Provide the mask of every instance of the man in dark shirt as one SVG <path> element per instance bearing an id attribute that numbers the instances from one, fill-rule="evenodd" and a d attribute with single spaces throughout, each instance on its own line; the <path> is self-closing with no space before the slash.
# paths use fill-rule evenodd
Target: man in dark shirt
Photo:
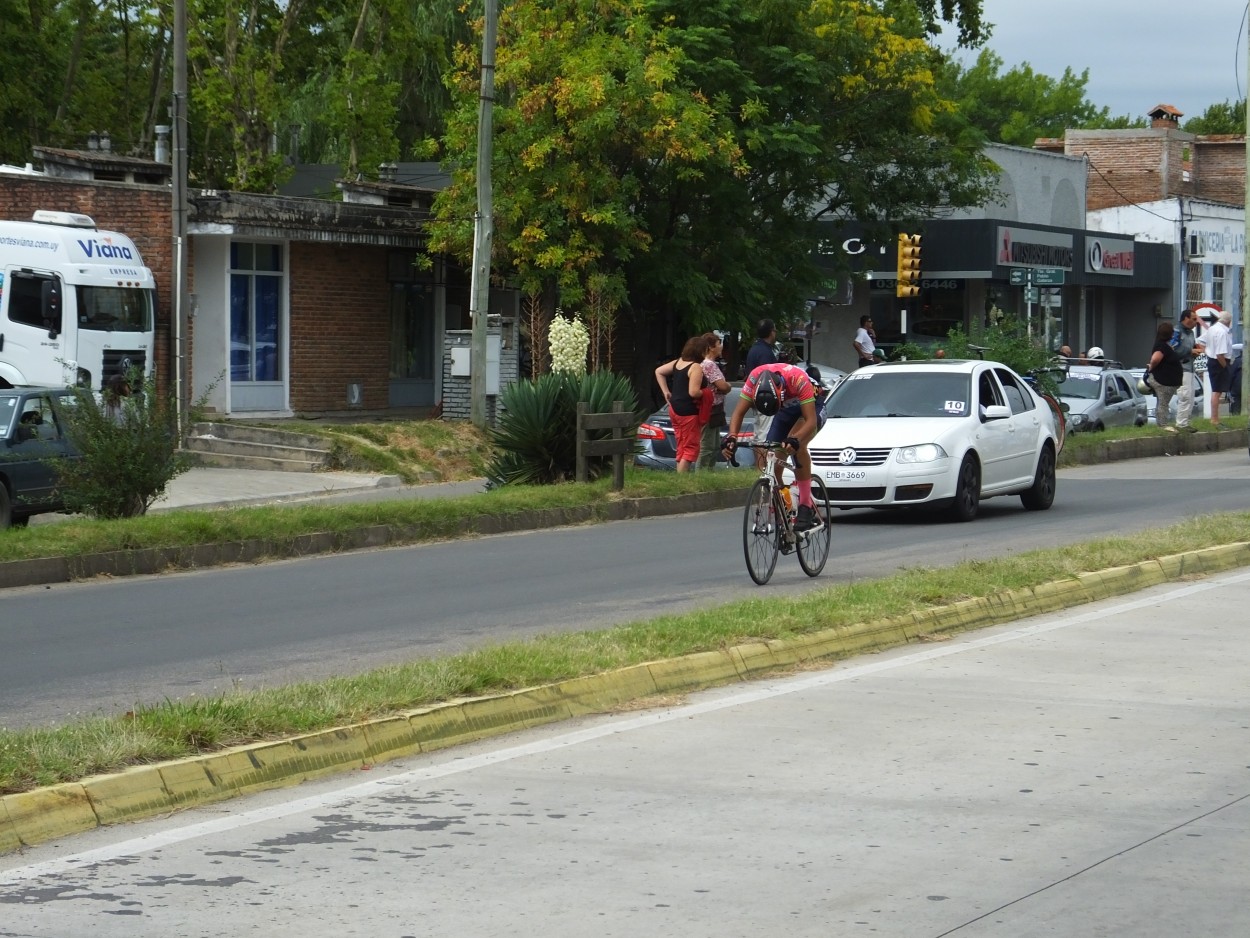
<path id="1" fill-rule="evenodd" d="M 757 330 L 757 340 L 748 351 L 745 361 L 744 371 L 747 376 L 756 368 L 763 364 L 772 364 L 777 362 L 775 347 L 776 333 L 775 325 L 771 319 L 764 319 L 759 322 Z"/>

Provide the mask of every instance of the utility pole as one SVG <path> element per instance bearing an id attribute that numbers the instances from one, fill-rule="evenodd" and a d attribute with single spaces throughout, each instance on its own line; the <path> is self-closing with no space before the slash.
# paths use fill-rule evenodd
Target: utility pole
<path id="1" fill-rule="evenodd" d="M 174 0 L 172 125 L 173 129 L 172 164 L 172 253 L 174 278 L 171 285 L 172 379 L 177 411 L 176 428 L 180 444 L 186 435 L 190 396 L 187 384 L 186 354 L 187 336 L 187 226 L 188 207 L 187 184 L 187 148 L 188 126 L 187 107 L 188 85 L 187 60 L 187 19 L 186 0 Z"/>
<path id="2" fill-rule="evenodd" d="M 497 0 L 485 0 L 485 10 L 480 90 L 477 159 L 477 210 L 474 217 L 474 242 L 471 281 L 470 313 L 472 323 L 470 353 L 470 421 L 479 428 L 486 428 L 487 346 L 491 253 L 493 237 L 493 201 L 491 172 L 495 54 L 497 19 Z"/>
<path id="3" fill-rule="evenodd" d="M 1242 363 L 1241 386 L 1236 391 L 1241 412 L 1245 414 L 1250 413 L 1250 371 L 1246 367 L 1248 361 L 1245 345 L 1250 339 L 1250 292 L 1247 288 L 1246 276 L 1250 271 L 1250 264 L 1244 259 L 1241 272 L 1242 280 L 1243 306 L 1241 311 Z M 1245 104 L 1246 131 L 1245 144 L 1246 151 L 1245 188 L 1243 195 L 1243 206 L 1245 245 L 1250 248 L 1250 86 L 1248 86 Z M 1250 29 L 1247 33 L 1248 48 L 1247 55 L 1247 76 L 1250 81 Z"/>

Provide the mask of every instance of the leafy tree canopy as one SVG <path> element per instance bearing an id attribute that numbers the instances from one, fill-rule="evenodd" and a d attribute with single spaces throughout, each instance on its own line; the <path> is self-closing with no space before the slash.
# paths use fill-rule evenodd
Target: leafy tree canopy
<path id="1" fill-rule="evenodd" d="M 1205 135 L 1228 134 L 1244 135 L 1246 131 L 1246 103 L 1244 98 L 1233 102 L 1226 101 L 1210 105 L 1202 115 L 1185 121 L 1181 128 L 1186 132 Z"/>
<path id="2" fill-rule="evenodd" d="M 1040 137 L 1062 137 L 1067 128 L 1108 128 L 1112 119 L 1107 108 L 1099 108 L 1087 99 L 1086 90 L 1089 75 L 1088 68 L 1077 75 L 1070 67 L 1057 79 L 1035 72 L 1027 62 L 1003 71 L 1004 60 L 989 49 L 983 49 L 974 63 L 966 68 L 951 60 L 939 72 L 939 88 L 957 104 L 956 121 L 964 123 L 983 140 L 1030 148 Z"/>
<path id="3" fill-rule="evenodd" d="M 589 295 L 612 297 L 634 316 L 635 334 L 745 327 L 756 318 L 798 310 L 823 277 L 809 257 L 824 218 L 852 218 L 884 224 L 929 214 L 936 206 L 976 204 L 989 192 L 989 171 L 978 150 L 943 135 L 941 120 L 954 106 L 937 91 L 933 70 L 941 59 L 925 38 L 934 16 L 962 10 L 979 13 L 979 3 L 948 4 L 838 0 L 514 0 L 501 13 L 497 41 L 493 152 L 495 272 L 516 279 L 530 292 L 554 285 L 567 309 Z M 432 248 L 471 255 L 479 69 L 476 49 L 464 49 L 454 75 L 453 108 L 441 150 L 454 182 L 437 200 Z"/>

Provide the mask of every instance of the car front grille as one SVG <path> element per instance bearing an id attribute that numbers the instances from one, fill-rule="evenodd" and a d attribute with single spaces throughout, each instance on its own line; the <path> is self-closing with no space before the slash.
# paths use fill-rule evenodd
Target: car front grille
<path id="1" fill-rule="evenodd" d="M 875 502 L 884 499 L 886 492 L 885 487 L 855 487 L 827 486 L 829 500 L 834 503 L 855 501 L 866 502 Z"/>
<path id="2" fill-rule="evenodd" d="M 108 349 L 103 352 L 103 373 L 101 377 L 101 387 L 114 375 L 128 376 L 128 372 L 135 370 L 146 373 L 146 353 L 142 350 L 124 350 Z"/>
<path id="3" fill-rule="evenodd" d="M 883 465 L 888 459 L 892 448 L 867 448 L 853 449 L 848 447 L 843 449 L 821 448 L 811 448 L 810 452 L 813 464 L 817 466 L 837 467 L 854 466 L 866 467 Z M 854 459 L 849 462 L 843 461 L 842 454 L 849 450 L 854 453 Z"/>

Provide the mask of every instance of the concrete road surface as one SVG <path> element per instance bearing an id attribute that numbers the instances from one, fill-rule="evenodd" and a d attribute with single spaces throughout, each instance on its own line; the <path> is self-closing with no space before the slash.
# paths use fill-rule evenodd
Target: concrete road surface
<path id="1" fill-rule="evenodd" d="M 1096 935 L 1163 938 L 1250 935 L 1250 699 L 1247 695 L 1250 571 L 1168 586 L 926 646 L 863 658 L 834 667 L 699 694 L 655 708 L 551 727 L 302 787 L 82 836 L 0 859 L 0 935 L 7 936 L 454 936 L 716 936 L 868 936 L 981 938 Z"/>

